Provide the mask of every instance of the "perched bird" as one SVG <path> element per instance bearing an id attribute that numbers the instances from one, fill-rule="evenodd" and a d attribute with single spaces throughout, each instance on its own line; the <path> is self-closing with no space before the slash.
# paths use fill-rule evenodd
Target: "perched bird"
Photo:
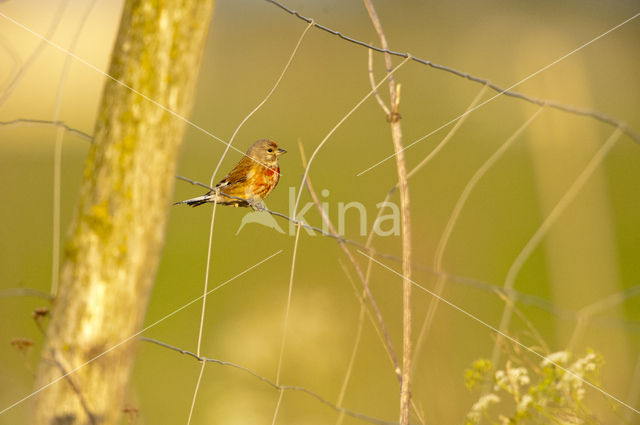
<path id="1" fill-rule="evenodd" d="M 261 203 L 276 186 L 280 177 L 279 156 L 287 152 L 283 149 L 279 148 L 274 141 L 267 139 L 262 139 L 255 142 L 248 150 L 246 154 L 224 179 L 217 184 L 214 189 L 202 196 L 175 203 L 174 205 L 185 204 L 194 207 L 209 202 L 215 202 L 219 204 L 247 207 L 251 206 L 257 209 L 263 208 Z"/>

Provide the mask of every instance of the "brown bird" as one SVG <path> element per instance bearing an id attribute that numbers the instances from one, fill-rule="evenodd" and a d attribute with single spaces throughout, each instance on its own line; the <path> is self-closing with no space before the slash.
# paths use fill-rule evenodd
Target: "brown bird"
<path id="1" fill-rule="evenodd" d="M 261 201 L 267 197 L 277 184 L 280 177 L 279 156 L 287 152 L 283 149 L 279 148 L 274 141 L 267 139 L 262 139 L 255 142 L 248 150 L 246 154 L 224 179 L 217 184 L 214 189 L 202 196 L 175 203 L 174 205 L 185 204 L 194 207 L 209 202 L 221 204 L 246 207 L 251 206 L 257 209 L 262 209 Z"/>

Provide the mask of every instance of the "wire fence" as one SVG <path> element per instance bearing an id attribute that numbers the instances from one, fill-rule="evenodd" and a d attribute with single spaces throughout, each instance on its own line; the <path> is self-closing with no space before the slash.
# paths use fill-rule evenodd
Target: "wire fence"
<path id="1" fill-rule="evenodd" d="M 640 322 L 618 318 L 596 317 L 604 311 L 621 305 L 633 298 L 640 296 L 640 283 L 574 311 L 558 306 L 545 298 L 515 289 L 513 283 L 501 286 L 481 280 L 461 276 L 445 271 L 437 258 L 433 266 L 412 263 L 412 268 L 431 274 L 442 282 L 440 289 L 433 292 L 426 290 L 438 298 L 445 281 L 474 288 L 520 305 L 534 307 L 546 311 L 556 318 L 576 324 L 569 345 L 573 345 L 584 333 L 587 325 L 600 327 L 621 329 L 632 334 L 640 332 Z M 345 35 L 311 19 L 275 0 L 265 0 L 285 12 L 306 22 L 313 27 L 334 35 L 347 42 L 358 45 L 373 51 L 399 57 L 478 83 L 499 93 L 483 102 L 471 105 L 465 112 L 436 130 L 409 144 L 405 145 L 404 150 L 419 142 L 439 130 L 457 122 L 462 123 L 466 116 L 501 95 L 508 96 L 546 108 L 554 109 L 570 114 L 588 117 L 614 127 L 619 134 L 604 144 L 609 149 L 623 133 L 636 143 L 640 143 L 640 135 L 621 120 L 591 109 L 565 105 L 551 100 L 535 98 L 512 90 L 521 83 L 613 32 L 640 16 L 640 13 L 634 15 L 515 84 L 505 89 L 485 78 L 478 77 L 451 67 L 437 64 L 414 56 L 408 53 L 381 48 Z M 280 383 L 280 371 L 286 339 L 287 323 L 285 318 L 284 333 L 281 348 L 278 370 L 275 381 L 237 364 L 206 357 L 200 354 L 200 339 L 198 343 L 198 352 L 194 353 L 152 338 L 141 337 L 142 340 L 188 356 L 202 363 L 202 367 L 192 402 L 189 423 L 194 409 L 197 408 L 196 399 L 205 364 L 212 363 L 242 371 L 279 392 L 280 396 L 272 421 L 276 423 L 283 393 L 292 391 L 303 393 L 341 414 L 370 423 L 388 424 L 393 423 L 342 406 L 342 402 L 336 403 L 314 391 L 302 386 L 284 385 Z M 341 246 L 348 245 L 356 248 L 370 260 L 366 277 L 363 272 L 361 279 L 365 289 L 368 281 L 372 262 L 394 271 L 379 261 L 381 259 L 397 262 L 403 261 L 400 256 L 378 251 L 371 243 L 371 238 L 364 244 L 338 234 L 307 223 L 294 217 L 265 208 L 265 212 L 295 224 L 299 233 L 301 227 L 335 240 Z M 59 120 L 56 112 L 53 120 L 30 118 L 17 118 L 0 122 L 0 126 L 6 127 L 29 126 L 50 126 L 73 135 L 87 141 L 93 140 L 91 135 L 74 128 Z M 522 250 L 527 252 L 522 261 L 526 260 L 534 248 L 538 247 L 547 228 L 556 221 L 558 213 L 551 212 L 549 221 L 543 221 L 532 238 L 531 247 L 525 246 Z M 589 171 L 600 166 L 607 151 L 603 150 L 601 155 L 597 157 L 584 168 L 585 173 L 575 178 L 573 184 L 578 188 L 567 191 L 568 199 L 575 195 L 589 175 Z M 348 113 L 344 115 L 318 146 L 311 157 L 310 162 L 334 131 L 371 95 L 377 92 L 378 87 L 388 78 L 389 74 Z M 0 291 L 0 297 L 31 296 L 45 298 L 50 296 L 38 290 L 26 288 L 14 288 Z M 505 302 L 505 315 L 500 326 L 496 327 L 488 325 L 491 329 L 512 339 L 526 349 L 531 349 L 508 335 L 509 307 L 514 305 Z M 600 387 L 584 379 L 584 382 L 635 413 L 640 414 L 633 406 L 633 401 L 627 402 L 608 393 Z M 304 187 L 310 190 L 308 179 L 309 165 L 305 164 L 305 174 L 299 188 L 295 211 Z M 289 285 L 289 299 L 287 304 L 286 317 L 289 312 L 296 260 L 294 255 Z M 216 190 L 209 185 L 181 176 L 176 177 L 181 180 L 211 190 Z M 16 83 L 11 82 L 2 95 L 3 102 L 11 94 L 19 79 L 14 79 Z M 455 303 L 445 300 L 450 306 L 483 323 L 478 317 L 459 308 Z M 484 173 L 493 166 L 495 159 L 490 159 L 478 169 Z M 221 139 L 182 117 L 177 116 L 191 125 L 220 141 Z M 34 62 L 31 58 L 21 66 L 17 74 L 21 75 Z M 63 377 L 67 377 L 87 363 L 65 370 Z M 503 151 L 507 149 L 520 132 L 516 131 L 504 145 Z M 29 396 L 0 411 L 0 415 L 29 398 Z M 360 175 L 370 170 L 393 156 L 393 154 L 358 174 Z M 219 287 L 209 291 L 206 285 L 202 298 L 203 302 L 210 293 Z M 418 409 L 414 405 L 413 410 L 415 416 L 424 423 Z M 43 47 L 50 37 L 50 32 L 41 38 Z M 288 66 L 301 43 L 301 37 L 289 61 Z M 253 114 L 255 110 L 244 118 L 237 130 Z M 376 325 L 376 321 L 372 320 L 373 326 L 381 326 L 384 330 L 384 322 Z M 231 141 L 225 142 L 227 151 L 231 147 Z M 393 185 L 388 196 L 392 195 L 397 185 Z M 559 201 L 558 205 L 567 204 L 564 198 Z M 135 337 L 150 327 L 146 327 L 131 338 Z M 265 99 L 263 103 L 267 101 L 277 84 Z M 544 358 L 547 353 L 534 353 Z M 72 52 L 66 51 L 70 56 L 78 59 Z M 59 181 L 53 190 L 60 190 Z M 451 232 L 456 225 L 455 219 L 452 225 Z M 521 266 L 520 262 L 516 259 L 517 268 Z M 473 191 L 474 185 L 470 186 L 469 193 Z M 81 22 L 81 27 L 86 19 L 86 15 Z M 202 320 L 200 330 L 200 338 L 202 334 Z M 204 320 L 204 306 L 201 319 Z M 419 163 L 418 169 L 425 164 Z M 284 70 L 278 82 L 283 78 Z M 460 208 L 464 208 L 464 199 Z M 425 158 L 425 163 L 432 157 Z M 0 15 L 9 20 L 5 14 Z M 59 14 L 54 21 L 60 19 Z M 356 341 L 354 353 L 358 345 Z M 53 209 L 59 210 L 59 205 Z M 297 248 L 297 238 L 294 253 Z M 165 317 L 171 317 L 175 312 Z"/>

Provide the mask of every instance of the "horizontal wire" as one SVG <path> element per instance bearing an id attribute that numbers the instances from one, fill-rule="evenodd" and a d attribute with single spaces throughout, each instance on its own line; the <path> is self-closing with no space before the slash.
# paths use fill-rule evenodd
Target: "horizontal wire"
<path id="1" fill-rule="evenodd" d="M 435 276 L 442 276 L 455 283 L 467 285 L 487 292 L 491 292 L 508 296 L 515 301 L 542 309 L 563 320 L 575 321 L 579 319 L 581 312 L 559 308 L 546 299 L 535 295 L 527 294 L 511 288 L 504 288 L 475 278 L 460 276 L 420 264 L 412 263 L 412 268 L 423 271 Z M 333 239 L 353 246 L 367 252 L 375 257 L 398 262 L 402 261 L 401 257 L 378 251 L 359 242 L 326 232 L 321 229 L 290 217 L 282 213 L 263 207 L 263 211 L 279 217 Z M 640 332 L 640 324 L 633 321 L 609 320 L 605 318 L 592 321 L 597 324 L 601 323 L 606 327 L 622 327 L 634 332 Z M 620 292 L 624 295 L 620 302 L 633 297 L 640 295 L 640 283 Z M 176 174 L 177 179 L 211 190 L 216 190 L 204 183 L 190 179 Z M 249 200 L 239 197 L 228 195 L 221 191 L 224 196 L 250 204 Z"/>
<path id="2" fill-rule="evenodd" d="M 248 368 L 234 363 L 197 355 L 197 354 L 149 337 L 140 337 L 139 339 L 143 341 L 149 342 L 191 357 L 201 362 L 209 362 L 238 369 L 249 374 L 277 390 L 288 390 L 302 392 L 311 396 L 337 411 L 348 415 L 371 423 L 383 425 L 397 425 L 397 422 L 391 422 L 382 420 L 341 407 L 333 403 L 316 393 L 302 386 L 284 385 L 278 384 L 267 378 L 260 375 Z"/>
<path id="3" fill-rule="evenodd" d="M 640 144 L 640 135 L 632 129 L 624 122 L 616 118 L 592 109 L 582 108 L 564 104 L 552 100 L 535 98 L 522 93 L 503 88 L 492 82 L 488 79 L 472 75 L 463 71 L 420 58 L 410 53 L 381 48 L 345 35 L 338 31 L 318 23 L 314 20 L 303 15 L 297 11 L 289 8 L 276 0 L 264 0 L 308 23 L 312 22 L 315 27 L 351 43 L 362 46 L 377 52 L 384 53 L 397 57 L 408 58 L 416 62 L 469 80 L 489 87 L 500 94 L 516 98 L 541 106 L 545 106 L 563 111 L 572 114 L 590 117 L 615 127 L 620 127 L 624 133 L 636 142 Z M 640 16 L 640 12 L 615 27 L 616 28 Z"/>

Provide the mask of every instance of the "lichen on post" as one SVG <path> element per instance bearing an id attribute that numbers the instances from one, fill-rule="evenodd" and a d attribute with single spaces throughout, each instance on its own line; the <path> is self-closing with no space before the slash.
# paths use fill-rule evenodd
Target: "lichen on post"
<path id="1" fill-rule="evenodd" d="M 189 114 L 213 6 L 214 0 L 128 0 L 125 4 L 115 45 L 106 82 L 91 147 L 86 161 L 81 192 L 65 247 L 59 290 L 55 300 L 36 379 L 36 389 L 41 388 L 64 374 L 81 368 L 37 394 L 33 407 L 32 424 L 114 424 L 118 421 L 134 355 L 132 342 L 110 349 L 138 331 L 142 324 L 164 239 L 178 153 L 186 127 L 183 117 Z"/>

